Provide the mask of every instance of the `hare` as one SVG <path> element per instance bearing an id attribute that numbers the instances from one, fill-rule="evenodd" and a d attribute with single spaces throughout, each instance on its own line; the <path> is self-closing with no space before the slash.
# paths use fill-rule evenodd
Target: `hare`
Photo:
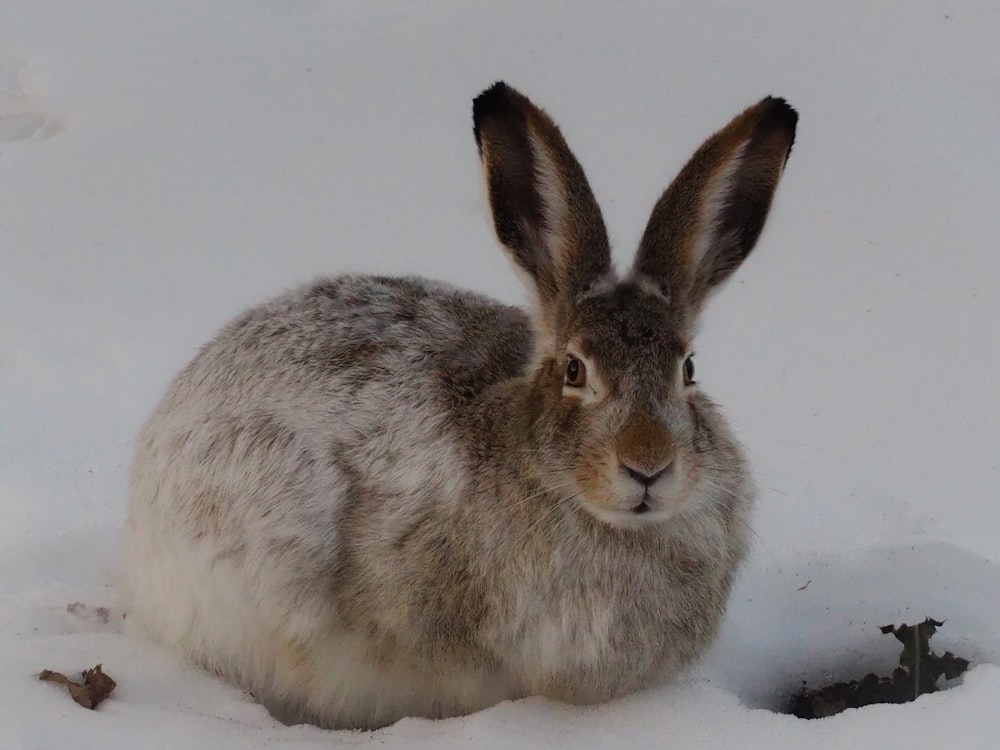
<path id="1" fill-rule="evenodd" d="M 678 673 L 712 643 L 747 545 L 754 488 L 743 454 L 722 416 L 695 381 L 691 339 L 705 298 L 745 260 L 758 239 L 793 142 L 798 114 L 782 99 L 765 97 L 703 144 L 655 205 L 631 270 L 619 277 L 612 267 L 608 237 L 586 177 L 553 121 L 521 94 L 500 81 L 473 100 L 474 133 L 484 167 L 496 234 L 533 295 L 530 313 L 445 284 L 414 278 L 347 276 L 318 281 L 252 309 L 228 324 L 178 376 L 139 434 L 130 480 L 125 569 L 130 597 L 129 620 L 154 638 L 248 691 L 281 720 L 338 728 L 377 728 L 406 716 L 449 717 L 532 694 L 581 705 L 607 700 Z"/>

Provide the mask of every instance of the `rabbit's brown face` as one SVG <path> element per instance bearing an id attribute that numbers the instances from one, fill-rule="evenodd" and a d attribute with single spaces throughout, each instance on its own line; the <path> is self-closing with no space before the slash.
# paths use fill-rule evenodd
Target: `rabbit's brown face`
<path id="1" fill-rule="evenodd" d="M 551 404 L 553 421 L 546 433 L 554 466 L 559 467 L 564 491 L 604 522 L 629 527 L 662 521 L 684 508 L 693 499 L 699 480 L 699 452 L 704 450 L 706 426 L 698 419 L 700 399 L 691 376 L 689 341 L 681 331 L 686 324 L 658 292 L 629 281 L 583 299 L 562 337 L 566 343 L 552 357 L 542 376 L 559 402 Z"/>

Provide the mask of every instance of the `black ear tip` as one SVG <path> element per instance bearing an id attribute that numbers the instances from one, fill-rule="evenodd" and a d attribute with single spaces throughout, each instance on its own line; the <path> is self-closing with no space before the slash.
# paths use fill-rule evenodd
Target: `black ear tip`
<path id="1" fill-rule="evenodd" d="M 758 132 L 762 130 L 771 131 L 784 131 L 788 141 L 788 150 L 786 154 L 786 160 L 790 152 L 795 139 L 798 117 L 798 113 L 784 98 L 768 96 L 761 103 L 763 111 L 757 126 Z"/>
<path id="2" fill-rule="evenodd" d="M 512 90 L 503 80 L 494 83 L 474 98 L 474 110 L 487 105 L 492 101 L 507 98 Z"/>
<path id="3" fill-rule="evenodd" d="M 473 103 L 473 111 L 474 133 L 477 145 L 481 145 L 481 128 L 484 121 L 499 114 L 509 112 L 514 108 L 512 96 L 515 92 L 504 81 L 498 81 L 474 98 Z"/>
<path id="4" fill-rule="evenodd" d="M 764 113 L 762 119 L 770 127 L 776 127 L 786 130 L 794 139 L 798 118 L 798 113 L 785 98 L 769 96 L 764 101 Z"/>

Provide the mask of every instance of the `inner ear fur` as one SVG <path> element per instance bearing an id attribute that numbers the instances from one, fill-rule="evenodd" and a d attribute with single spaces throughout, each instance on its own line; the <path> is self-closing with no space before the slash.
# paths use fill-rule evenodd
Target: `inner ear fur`
<path id="1" fill-rule="evenodd" d="M 798 115 L 784 99 L 767 97 L 734 118 L 728 125 L 708 139 L 695 153 L 656 203 L 637 252 L 633 272 L 654 281 L 668 298 L 696 315 L 710 290 L 729 277 L 753 249 L 765 223 L 777 185 L 793 145 Z"/>
<path id="2" fill-rule="evenodd" d="M 473 106 L 474 133 L 485 172 L 490 203 L 497 236 L 516 266 L 526 274 L 549 328 L 556 325 L 559 318 L 572 304 L 573 299 L 610 270 L 610 248 L 602 216 L 582 168 L 570 150 L 559 129 L 549 117 L 524 96 L 501 81 L 475 98 Z"/>

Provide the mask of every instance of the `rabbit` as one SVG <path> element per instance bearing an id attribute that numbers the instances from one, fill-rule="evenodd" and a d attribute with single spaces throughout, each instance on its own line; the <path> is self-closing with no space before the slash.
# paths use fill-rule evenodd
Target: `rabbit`
<path id="1" fill-rule="evenodd" d="M 439 718 L 467 714 L 503 701 L 536 695 L 576 705 L 606 701 L 682 673 L 712 642 L 748 543 L 755 490 L 745 455 L 715 405 L 693 378 L 692 337 L 705 300 L 746 258 L 758 240 L 794 139 L 798 114 L 784 99 L 768 97 L 744 111 L 700 147 L 655 205 L 630 272 L 615 274 L 603 219 L 583 171 L 550 116 L 500 81 L 474 99 L 473 124 L 497 237 L 531 292 L 530 311 L 428 279 L 352 275 L 319 280 L 256 307 L 226 325 L 176 378 L 138 436 L 130 477 L 124 565 L 130 604 L 127 620 L 141 631 L 252 694 L 281 722 L 371 730 L 409 716 Z"/>

